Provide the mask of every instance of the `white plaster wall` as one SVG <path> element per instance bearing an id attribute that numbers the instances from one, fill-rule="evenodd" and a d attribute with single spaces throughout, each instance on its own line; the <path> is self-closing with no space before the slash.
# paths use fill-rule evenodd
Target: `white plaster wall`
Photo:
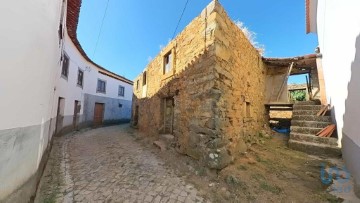
<path id="1" fill-rule="evenodd" d="M 75 100 L 80 101 L 83 107 L 84 92 L 84 88 L 87 84 L 85 82 L 85 78 L 87 77 L 86 66 L 87 68 L 87 63 L 81 56 L 75 47 L 66 33 L 64 39 L 64 53 L 68 54 L 69 60 L 69 67 L 68 76 L 66 80 L 61 74 L 62 66 L 58 69 L 56 78 L 57 82 L 56 89 L 56 95 L 54 99 L 54 103 L 55 107 L 53 110 L 53 117 L 56 117 L 57 112 L 57 108 L 58 98 L 61 97 L 65 99 L 64 116 L 70 116 L 74 114 L 74 104 Z M 79 69 L 84 70 L 84 80 L 83 87 L 77 86 L 77 78 Z M 66 123 L 66 119 L 62 126 L 70 125 L 72 123 Z M 83 110 L 81 107 L 80 114 L 82 114 Z"/>
<path id="2" fill-rule="evenodd" d="M 61 75 L 61 67 L 58 71 L 56 92 L 56 96 L 54 100 L 54 105 L 57 105 L 57 101 L 59 97 L 65 98 L 65 107 L 64 116 L 72 116 L 74 112 L 74 104 L 75 100 L 80 101 L 82 106 L 80 114 L 83 114 L 84 100 L 84 93 L 88 94 L 111 98 L 122 99 L 130 101 L 132 100 L 133 89 L 132 85 L 105 75 L 99 73 L 99 69 L 91 63 L 86 60 L 79 52 L 66 32 L 64 40 L 64 51 L 69 57 L 70 62 L 68 78 L 64 79 Z M 96 93 L 98 79 L 106 80 L 106 93 Z M 83 89 L 77 85 L 77 76 L 79 68 L 84 71 Z M 119 84 L 125 88 L 125 96 L 118 96 L 118 92 Z M 53 113 L 53 117 L 55 117 L 58 109 L 54 108 Z M 66 122 L 62 125 L 64 126 L 72 124 Z"/>
<path id="3" fill-rule="evenodd" d="M 1 29 L 0 36 L 1 45 L 0 48 L 1 53 L 0 56 L 1 69 L 0 80 L 0 98 L 7 98 L 2 100 L 0 107 L 1 116 L 0 129 L 7 129 L 40 124 L 43 119 L 49 119 L 49 106 L 51 106 L 50 98 L 52 94 L 55 83 L 54 78 L 56 67 L 59 67 L 60 51 L 58 40 L 58 30 L 60 14 L 60 1 L 34 0 L 30 1 L 26 0 L 15 0 L 13 1 L 2 1 L 0 8 Z"/>
<path id="4" fill-rule="evenodd" d="M 35 0 L 30 1 L 26 0 L 13 0 L 9 1 L 2 1 L 0 7 L 0 23 L 1 27 L 0 38 L 0 65 L 1 69 L 0 80 L 0 113 L 1 111 L 0 124 L 0 201 L 15 190 L 29 179 L 37 170 L 44 151 L 48 145 L 50 137 L 48 123 L 51 117 L 51 111 L 55 82 L 54 80 L 56 71 L 59 67 L 60 51 L 58 36 L 58 30 L 60 17 L 61 1 Z"/>
<path id="5" fill-rule="evenodd" d="M 55 128 L 55 120 L 50 124 L 51 119 L 56 117 L 58 98 L 61 97 L 65 98 L 65 116 L 73 116 L 75 100 L 81 101 L 83 107 L 84 93 L 97 95 L 96 90 L 97 78 L 101 78 L 107 81 L 107 93 L 100 96 L 123 99 L 131 101 L 132 97 L 132 85 L 98 74 L 98 68 L 86 61 L 80 54 L 65 32 L 64 48 L 70 59 L 68 80 L 61 78 L 61 65 L 60 60 L 62 48 L 59 44 L 58 35 L 62 0 L 12 0 L 1 2 L 0 8 L 0 21 L 1 25 L 0 40 L 0 68 L 2 72 L 0 76 L 0 98 L 2 98 L 0 105 L 0 201 L 22 186 L 37 171 L 44 152 L 48 145 Z M 77 86 L 77 72 L 79 67 L 84 70 L 84 89 Z M 118 97 L 118 85 L 125 86 L 125 97 Z M 85 67 L 90 67 L 90 71 L 86 71 Z M 66 125 L 71 123 L 63 123 Z"/>
<path id="6" fill-rule="evenodd" d="M 323 65 L 327 96 L 328 103 L 332 105 L 334 108 L 335 117 L 337 124 L 340 146 L 342 135 L 342 130 L 356 143 L 360 146 L 360 137 L 356 128 L 356 127 L 360 125 L 360 114 L 358 106 L 345 106 L 345 101 L 348 97 L 348 84 L 350 80 L 352 72 L 351 67 L 355 56 L 356 50 L 355 46 L 357 37 L 360 35 L 360 0 L 319 0 L 318 4 L 317 23 L 318 36 L 320 49 L 323 56 Z M 345 112 L 345 108 L 351 108 L 350 112 L 347 116 L 351 119 L 347 119 L 347 128 L 343 129 L 344 123 L 343 117 Z M 359 101 L 360 94 L 356 94 L 355 98 Z"/>

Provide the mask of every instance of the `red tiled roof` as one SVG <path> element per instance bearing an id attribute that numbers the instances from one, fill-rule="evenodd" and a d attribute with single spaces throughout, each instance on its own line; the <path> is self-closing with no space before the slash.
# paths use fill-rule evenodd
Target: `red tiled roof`
<path id="1" fill-rule="evenodd" d="M 306 33 L 310 33 L 310 0 L 306 0 L 305 5 L 306 3 L 305 7 L 306 5 Z"/>
<path id="2" fill-rule="evenodd" d="M 88 61 L 101 70 L 103 70 L 99 72 L 104 72 L 108 75 L 114 78 L 127 83 L 131 85 L 133 85 L 133 81 L 130 80 L 124 77 L 110 71 L 97 64 L 90 59 L 85 52 L 79 42 L 77 38 L 77 29 L 80 11 L 82 0 L 68 0 L 67 5 L 67 26 L 66 24 L 68 34 L 74 44 L 83 57 Z"/>

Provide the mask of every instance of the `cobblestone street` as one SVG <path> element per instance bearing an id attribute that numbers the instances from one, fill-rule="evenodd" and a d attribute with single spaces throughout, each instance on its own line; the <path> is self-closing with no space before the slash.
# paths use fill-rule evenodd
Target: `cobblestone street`
<path id="1" fill-rule="evenodd" d="M 39 187 L 35 202 L 205 202 L 206 200 L 199 196 L 197 189 L 193 185 L 188 184 L 169 167 L 148 149 L 136 142 L 134 137 L 128 131 L 128 125 L 122 125 L 77 132 L 60 138 L 55 138 L 52 151 Z"/>

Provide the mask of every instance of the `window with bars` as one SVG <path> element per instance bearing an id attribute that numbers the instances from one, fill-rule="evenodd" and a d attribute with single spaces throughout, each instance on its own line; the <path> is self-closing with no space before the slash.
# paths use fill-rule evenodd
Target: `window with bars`
<path id="1" fill-rule="evenodd" d="M 106 81 L 99 79 L 98 78 L 97 87 L 97 92 L 102 93 L 106 93 Z"/>
<path id="2" fill-rule="evenodd" d="M 69 58 L 65 53 L 63 56 L 62 70 L 61 75 L 66 78 L 68 77 L 69 67 Z"/>
<path id="3" fill-rule="evenodd" d="M 118 96 L 120 96 L 124 97 L 125 89 L 124 87 L 120 85 L 118 91 Z"/>
<path id="4" fill-rule="evenodd" d="M 78 71 L 77 84 L 78 85 L 82 87 L 83 87 L 83 82 L 84 72 L 83 71 L 79 69 Z"/>

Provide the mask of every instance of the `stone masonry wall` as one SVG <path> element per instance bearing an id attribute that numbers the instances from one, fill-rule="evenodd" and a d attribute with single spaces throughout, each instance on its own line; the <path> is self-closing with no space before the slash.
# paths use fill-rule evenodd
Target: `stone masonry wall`
<path id="1" fill-rule="evenodd" d="M 245 141 L 246 137 L 255 135 L 264 129 L 265 121 L 265 110 L 264 106 L 265 98 L 265 88 L 266 68 L 259 53 L 253 46 L 246 37 L 227 15 L 224 10 L 220 10 L 217 14 L 216 19 L 218 25 L 215 31 L 216 66 L 215 70 L 216 74 L 215 89 L 219 89 L 220 95 L 216 101 L 216 113 L 215 120 L 218 128 L 222 136 L 221 138 L 223 147 L 218 149 L 225 160 L 229 159 L 223 151 L 227 151 L 228 155 L 233 157 L 246 150 Z"/>
<path id="2" fill-rule="evenodd" d="M 264 115 L 265 67 L 258 52 L 250 43 L 238 27 L 229 19 L 224 10 L 217 1 L 213 1 L 204 10 L 201 15 L 194 19 L 148 66 L 145 70 L 146 74 L 146 85 L 143 85 L 144 72 L 135 80 L 133 104 L 133 110 L 139 109 L 137 127 L 148 135 L 155 136 L 164 131 L 164 100 L 170 97 L 174 99 L 174 115 L 173 134 L 176 140 L 178 151 L 197 159 L 209 168 L 222 169 L 232 162 L 237 153 L 246 150 L 246 146 L 244 140 L 247 135 L 253 135 L 260 132 L 265 122 Z M 163 60 L 165 55 L 171 51 L 173 55 L 173 70 L 167 74 L 163 74 Z M 250 110 L 250 115 L 246 115 L 246 105 Z"/>
<path id="3" fill-rule="evenodd" d="M 162 50 L 158 56 L 153 59 L 145 69 L 146 70 L 135 79 L 133 105 L 133 111 L 135 110 L 135 106 L 139 105 L 139 118 L 138 125 L 139 129 L 152 135 L 159 133 L 159 129 L 162 129 L 161 101 L 166 95 L 159 96 L 159 91 L 163 88 L 178 75 L 196 61 L 195 58 L 205 53 L 205 49 L 213 43 L 213 31 L 215 28 L 215 22 L 214 18 L 215 14 L 215 4 L 212 3 L 203 10 L 201 14 L 197 17 L 172 41 Z M 173 54 L 172 70 L 166 74 L 163 73 L 164 56 L 170 52 Z M 146 72 L 146 85 L 143 87 L 143 82 L 144 72 Z M 140 106 L 138 100 L 142 101 Z M 186 80 L 185 78 L 180 80 L 182 81 Z"/>

